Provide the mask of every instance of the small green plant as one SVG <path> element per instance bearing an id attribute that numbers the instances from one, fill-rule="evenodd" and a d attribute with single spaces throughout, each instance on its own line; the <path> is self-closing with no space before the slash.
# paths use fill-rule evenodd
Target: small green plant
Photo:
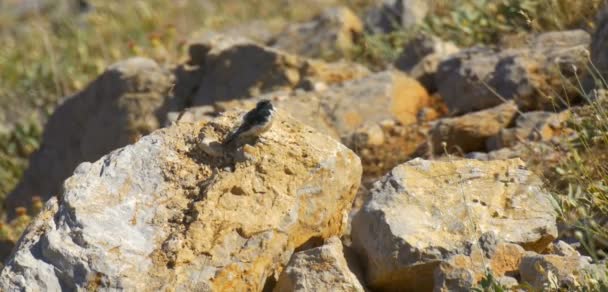
<path id="1" fill-rule="evenodd" d="M 354 47 L 352 52 L 350 52 L 350 57 L 357 62 L 362 63 L 373 69 L 380 70 L 385 68 L 387 64 L 389 64 L 396 60 L 402 50 L 404 45 L 416 35 L 416 29 L 407 30 L 403 29 L 386 34 L 364 34 L 358 42 L 358 45 Z"/>
<path id="2" fill-rule="evenodd" d="M 581 243 L 589 255 L 598 260 L 607 256 L 602 248 L 608 248 L 608 206 L 608 166 L 605 162 L 608 157 L 608 100 L 600 99 L 598 100 L 591 100 L 588 106 L 574 110 L 574 118 L 570 120 L 569 127 L 576 131 L 576 138 L 568 143 L 568 149 L 558 165 L 555 169 L 555 173 L 549 177 L 552 185 L 560 195 L 556 197 L 560 204 L 560 219 L 574 230 L 574 235 Z"/>
<path id="3" fill-rule="evenodd" d="M 480 44 L 495 44 L 499 41 L 501 36 L 518 34 L 530 32 L 538 32 L 579 28 L 587 28 L 591 26 L 597 10 L 601 4 L 602 0 L 573 1 L 561 0 L 547 0 L 543 1 L 533 0 L 458 0 L 454 1 L 436 1 L 433 12 L 427 18 L 424 24 L 423 29 L 431 33 L 454 42 L 462 46 L 470 46 Z"/>
<path id="4" fill-rule="evenodd" d="M 27 160 L 32 153 L 38 148 L 41 135 L 41 129 L 36 122 L 30 122 L 16 125 L 12 132 L 0 134 L 0 199 L 3 199 L 11 191 L 18 181 L 21 176 L 23 171 L 27 165 Z"/>
<path id="5" fill-rule="evenodd" d="M 500 292 L 509 291 L 509 289 L 498 282 L 498 281 L 494 276 L 491 271 L 487 270 L 484 276 L 480 282 L 477 287 L 473 288 L 472 291 L 481 292 Z"/>

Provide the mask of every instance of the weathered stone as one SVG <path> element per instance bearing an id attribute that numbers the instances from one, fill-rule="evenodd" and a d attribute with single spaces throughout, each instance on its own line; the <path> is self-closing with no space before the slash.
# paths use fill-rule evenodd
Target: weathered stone
<path id="1" fill-rule="evenodd" d="M 520 273 L 522 281 L 527 283 L 537 290 L 556 290 L 560 288 L 565 288 L 569 290 L 576 290 L 584 280 L 585 275 L 584 270 L 590 266 L 590 257 L 574 256 L 540 255 L 529 251 L 522 259 L 520 267 Z"/>
<path id="2" fill-rule="evenodd" d="M 516 278 L 509 276 L 502 276 L 497 279 L 498 284 L 508 289 L 512 289 L 514 290 L 519 284 L 518 280 Z"/>
<path id="3" fill-rule="evenodd" d="M 434 153 L 442 153 L 445 151 L 443 146 L 444 142 L 448 152 L 457 152 L 466 153 L 474 151 L 481 151 L 486 149 L 486 140 L 491 137 L 496 135 L 504 128 L 510 125 L 515 118 L 518 111 L 517 106 L 512 102 L 508 102 L 501 105 L 488 109 L 453 118 L 445 118 L 438 121 L 431 131 L 431 139 Z"/>
<path id="4" fill-rule="evenodd" d="M 320 96 L 329 118 L 339 134 L 342 136 L 350 134 L 355 130 L 366 123 L 373 123 L 388 119 L 394 119 L 405 125 L 415 123 L 420 109 L 429 104 L 430 99 L 426 90 L 416 81 L 397 71 L 384 71 L 361 79 L 343 83 L 334 90 L 329 89 L 322 92 Z"/>
<path id="5" fill-rule="evenodd" d="M 407 43 L 402 52 L 395 62 L 395 67 L 407 73 L 414 78 L 421 82 L 429 92 L 435 92 L 437 89 L 435 74 L 440 62 L 449 56 L 458 52 L 459 48 L 451 42 L 447 42 L 443 41 L 437 37 L 429 35 L 420 35 Z"/>
<path id="6" fill-rule="evenodd" d="M 195 92 L 192 98 L 192 105 L 207 105 L 226 100 L 249 98 L 260 94 L 282 89 L 292 89 L 305 86 L 316 81 L 321 81 L 331 84 L 362 77 L 370 73 L 364 66 L 344 62 L 328 64 L 320 61 L 309 60 L 258 44 L 243 38 L 233 38 L 220 35 L 209 39 L 205 39 L 192 43 L 189 48 L 191 66 L 200 68 L 200 80 L 179 85 Z M 182 91 L 181 87 L 176 89 Z"/>
<path id="7" fill-rule="evenodd" d="M 28 290 L 122 290 L 153 291 L 164 290 L 261 291 L 268 280 L 279 274 L 295 249 L 317 239 L 322 240 L 343 233 L 348 212 L 361 178 L 361 165 L 355 154 L 334 140 L 301 124 L 279 111 L 272 128 L 261 136 L 257 143 L 232 150 L 223 149 L 219 144 L 238 121 L 241 113 L 228 113 L 210 122 L 178 124 L 155 132 L 124 148 L 115 151 L 93 163 L 83 162 L 65 183 L 63 193 L 48 202 L 45 209 L 23 236 L 0 276 L 0 291 Z M 210 155 L 208 149 L 219 149 L 221 156 Z"/>
<path id="8" fill-rule="evenodd" d="M 428 12 L 431 4 L 425 0 L 383 0 L 365 13 L 364 19 L 365 25 L 367 30 L 373 33 L 388 33 L 400 29 L 412 28 L 422 23 Z"/>
<path id="9" fill-rule="evenodd" d="M 373 289 L 400 290 L 430 290 L 433 286 L 433 272 L 439 263 L 456 254 L 463 254 L 487 232 L 495 232 L 496 240 L 520 245 L 528 250 L 542 251 L 557 236 L 556 215 L 550 200 L 551 195 L 543 190 L 541 180 L 524 167 L 524 163 L 518 159 L 501 161 L 481 162 L 473 160 L 439 161 L 429 161 L 414 159 L 397 167 L 374 185 L 370 198 L 352 221 L 352 235 L 353 247 L 360 253 L 367 268 L 367 284 Z"/>
<path id="10" fill-rule="evenodd" d="M 80 162 L 97 160 L 103 155 L 115 149 L 134 142 L 141 136 L 150 133 L 164 123 L 167 112 L 176 108 L 176 100 L 167 97 L 172 83 L 172 76 L 151 60 L 142 58 L 133 58 L 112 65 L 83 91 L 68 99 L 56 109 L 45 127 L 41 147 L 30 159 L 29 166 L 17 187 L 7 198 L 8 210 L 12 212 L 15 207 L 28 205 L 33 196 L 39 196 L 44 200 L 59 193 L 62 183 Z"/>
<path id="11" fill-rule="evenodd" d="M 507 148 L 503 148 L 485 153 L 481 152 L 474 152 L 468 153 L 465 157 L 467 158 L 485 161 L 494 160 L 502 160 L 507 159 L 520 158 L 529 164 L 533 162 L 544 162 L 545 164 L 552 163 L 554 164 L 560 161 L 562 153 L 549 143 L 537 142 L 523 142 Z"/>
<path id="12" fill-rule="evenodd" d="M 506 100 L 514 100 L 522 110 L 550 110 L 561 107 L 566 107 L 575 102 L 580 90 L 574 71 L 587 67 L 590 36 L 582 30 L 555 33 L 541 34 L 534 39 L 528 47 L 498 51 L 480 47 L 463 50 L 441 62 L 436 74 L 436 81 L 439 93 L 445 101 L 452 113 L 464 113 L 494 106 Z"/>
<path id="13" fill-rule="evenodd" d="M 338 237 L 332 237 L 323 246 L 295 253 L 283 271 L 274 290 L 276 291 L 365 291 L 363 287 L 355 275 L 350 269 L 344 255 L 342 243 Z"/>
<path id="14" fill-rule="evenodd" d="M 458 254 L 441 263 L 434 271 L 434 291 L 470 291 L 472 287 L 476 287 L 486 275 L 488 271 L 496 278 L 504 277 L 504 275 L 512 275 L 517 274 L 522 257 L 526 252 L 521 246 L 514 244 L 501 242 L 499 243 L 494 243 L 490 246 L 484 246 L 481 244 L 473 246 L 468 254 Z"/>
<path id="15" fill-rule="evenodd" d="M 580 253 L 573 247 L 567 243 L 561 240 L 559 240 L 555 242 L 550 244 L 545 251 L 546 254 L 553 254 L 555 255 L 568 257 L 575 256 L 580 256 Z"/>
<path id="16" fill-rule="evenodd" d="M 513 146 L 523 141 L 547 141 L 562 132 L 564 124 L 570 117 L 570 111 L 565 111 L 557 113 L 538 111 L 524 113 L 518 116 L 515 122 L 515 128 L 501 129 L 497 135 L 489 138 L 486 143 L 487 149 L 492 150 Z"/>
<path id="17" fill-rule="evenodd" d="M 435 270 L 434 275 L 433 291 L 439 292 L 448 291 L 471 291 L 476 281 L 472 272 L 467 269 L 448 262 L 441 262 Z M 466 256 L 457 256 L 452 260 L 458 263 L 461 261 L 465 261 Z M 465 263 L 470 265 L 470 262 Z"/>
<path id="18" fill-rule="evenodd" d="M 435 75 L 438 92 L 448 106 L 451 112 L 458 114 L 480 110 L 500 104 L 501 100 L 493 94 L 486 86 L 490 78 L 499 59 L 497 52 L 488 48 L 476 47 L 464 49 L 441 62 L 438 67 Z"/>
<path id="19" fill-rule="evenodd" d="M 336 7 L 324 10 L 321 14 L 308 22 L 292 24 L 287 26 L 282 32 L 269 42 L 270 46 L 295 54 L 314 58 L 342 56 L 353 48 L 357 38 L 363 33 L 363 24 L 356 14 L 346 7 Z"/>

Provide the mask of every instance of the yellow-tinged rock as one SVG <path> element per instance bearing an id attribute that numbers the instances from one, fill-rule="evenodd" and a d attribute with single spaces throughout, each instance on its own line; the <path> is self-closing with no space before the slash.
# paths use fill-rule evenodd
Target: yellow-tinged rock
<path id="1" fill-rule="evenodd" d="M 279 274 L 295 249 L 309 242 L 342 234 L 346 226 L 346 218 L 361 178 L 361 165 L 358 157 L 343 145 L 279 112 L 271 129 L 263 134 L 255 144 L 233 150 L 225 149 L 218 155 L 217 144 L 240 119 L 240 113 L 231 112 L 209 122 L 197 123 L 181 123 L 155 132 L 134 144 L 110 153 L 94 163 L 82 163 L 65 183 L 63 193 L 47 207 L 51 215 L 36 219 L 36 228 L 26 232 L 13 257 L 0 276 L 0 290 L 61 290 L 63 286 L 79 289 L 94 287 L 144 291 L 172 290 L 261 291 L 266 282 Z"/>

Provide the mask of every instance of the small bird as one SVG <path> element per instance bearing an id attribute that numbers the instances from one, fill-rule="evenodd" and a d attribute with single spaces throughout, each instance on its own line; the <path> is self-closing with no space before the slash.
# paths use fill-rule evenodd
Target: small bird
<path id="1" fill-rule="evenodd" d="M 255 108 L 246 113 L 242 120 L 241 124 L 237 129 L 237 130 L 228 135 L 223 144 L 228 145 L 237 139 L 251 137 L 257 138 L 261 134 L 267 131 L 272 126 L 275 109 L 270 100 L 265 99 L 258 102 Z"/>

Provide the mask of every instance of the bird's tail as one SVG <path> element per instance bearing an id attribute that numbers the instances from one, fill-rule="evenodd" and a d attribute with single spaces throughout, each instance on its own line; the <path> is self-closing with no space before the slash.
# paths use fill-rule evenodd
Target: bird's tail
<path id="1" fill-rule="evenodd" d="M 225 140 L 224 139 L 223 144 L 224 146 L 229 145 L 240 135 L 241 131 L 241 129 L 239 129 L 229 134 Z"/>

